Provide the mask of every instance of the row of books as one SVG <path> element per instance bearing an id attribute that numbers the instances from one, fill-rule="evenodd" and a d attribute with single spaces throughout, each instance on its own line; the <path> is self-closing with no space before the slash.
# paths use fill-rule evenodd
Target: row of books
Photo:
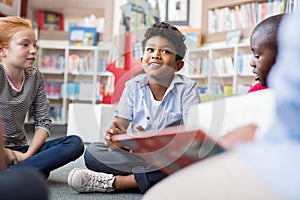
<path id="1" fill-rule="evenodd" d="M 233 58 L 229 56 L 224 56 L 219 58 L 213 59 L 213 62 L 215 70 L 213 72 L 215 76 L 221 75 L 233 75 L 235 72 L 242 75 L 252 75 L 252 67 L 250 67 L 250 63 L 252 56 L 252 54 L 244 53 L 243 54 L 239 54 L 237 57 L 237 63 L 236 70 L 234 70 L 234 67 Z M 201 75 L 206 76 L 208 75 L 209 63 L 209 58 L 207 57 L 194 57 L 196 58 L 191 58 L 188 62 L 190 67 L 186 67 L 181 71 L 185 74 L 190 75 Z"/>
<path id="2" fill-rule="evenodd" d="M 251 54 L 239 54 L 237 57 L 237 67 L 236 71 L 238 74 L 247 75 L 254 75 L 252 71 L 253 69 L 250 65 L 251 60 L 253 55 Z"/>
<path id="3" fill-rule="evenodd" d="M 62 84 L 62 82 L 54 81 L 49 82 L 48 80 L 45 84 L 45 88 L 47 97 L 53 99 L 58 99 L 62 98 L 61 90 L 63 82 Z"/>
<path id="4" fill-rule="evenodd" d="M 222 8 L 212 9 L 208 11 L 208 32 L 211 33 L 226 31 L 230 31 L 230 30 L 246 28 L 254 26 L 259 22 L 269 16 L 280 13 L 284 12 L 284 6 L 283 1 L 277 0 L 273 1 L 265 2 L 258 3 L 260 2 L 248 3 L 239 5 L 231 7 L 226 7 Z"/>
<path id="5" fill-rule="evenodd" d="M 112 96 L 112 95 L 114 91 L 114 76 L 109 76 L 104 80 L 98 81 L 95 88 L 92 82 L 84 81 L 70 81 L 67 83 L 66 90 L 66 96 L 68 99 L 77 100 L 91 100 L 92 98 L 96 98 L 97 100 L 102 101 L 105 96 Z M 46 94 L 48 98 L 53 99 L 59 99 L 63 97 L 64 91 L 64 84 L 63 82 L 55 81 L 47 81 L 45 86 L 46 90 Z"/>
<path id="6" fill-rule="evenodd" d="M 94 59 L 93 55 L 82 56 L 77 54 L 70 54 L 68 60 L 68 71 L 73 73 L 90 72 L 94 72 Z M 105 72 L 106 70 L 107 62 L 106 60 L 101 58 L 101 59 L 98 60 L 97 64 L 97 71 L 98 73 Z"/>
<path id="7" fill-rule="evenodd" d="M 210 89 L 206 86 L 200 86 L 198 87 L 200 95 L 201 94 L 219 94 L 232 95 L 233 93 L 233 87 L 234 86 L 230 85 L 217 84 L 215 85 Z"/>
<path id="8" fill-rule="evenodd" d="M 215 84 L 217 85 L 213 85 L 211 89 L 211 93 L 214 94 L 219 94 L 232 95 L 233 93 L 233 86 L 231 85 Z"/>
<path id="9" fill-rule="evenodd" d="M 184 67 L 182 70 L 183 73 L 190 75 L 200 75 L 207 76 L 208 72 L 209 64 L 209 58 L 207 57 L 191 57 L 187 62 L 189 65 L 189 67 Z"/>
<path id="10" fill-rule="evenodd" d="M 94 68 L 93 69 L 94 64 L 93 55 L 89 55 L 83 56 L 76 54 L 70 54 L 68 60 L 68 71 L 75 73 L 78 72 L 93 72 Z"/>
<path id="11" fill-rule="evenodd" d="M 216 84 L 211 88 L 210 93 L 213 94 L 217 94 L 232 95 L 233 93 L 233 86 L 231 85 Z M 252 86 L 251 84 L 238 84 L 236 88 L 235 94 L 246 94 L 248 91 Z M 206 89 L 204 93 L 208 93 L 209 91 L 206 87 Z"/>
<path id="12" fill-rule="evenodd" d="M 40 66 L 43 70 L 54 71 L 63 71 L 65 67 L 65 56 L 58 54 L 46 54 L 48 55 L 43 55 L 41 58 L 41 66 Z"/>
<path id="13" fill-rule="evenodd" d="M 233 58 L 230 56 L 223 56 L 218 58 L 217 58 L 213 60 L 214 68 L 213 75 L 216 76 L 230 75 L 234 75 L 234 69 Z"/>
<path id="14" fill-rule="evenodd" d="M 73 72 L 71 73 L 89 72 L 93 72 L 94 70 L 94 59 L 93 55 L 82 56 L 77 54 L 70 54 L 68 60 L 68 71 Z M 64 71 L 65 67 L 65 58 L 63 55 L 57 54 L 46 54 L 48 55 L 43 55 L 41 59 L 41 66 L 40 66 L 43 70 L 52 71 Z M 99 59 L 98 61 L 97 72 L 105 72 L 107 63 L 105 59 Z"/>

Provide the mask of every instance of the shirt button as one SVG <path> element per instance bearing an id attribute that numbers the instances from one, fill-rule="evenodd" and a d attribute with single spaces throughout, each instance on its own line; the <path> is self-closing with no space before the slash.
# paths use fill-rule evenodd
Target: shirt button
<path id="1" fill-rule="evenodd" d="M 150 120 L 150 117 L 148 116 L 145 118 L 148 120 Z"/>

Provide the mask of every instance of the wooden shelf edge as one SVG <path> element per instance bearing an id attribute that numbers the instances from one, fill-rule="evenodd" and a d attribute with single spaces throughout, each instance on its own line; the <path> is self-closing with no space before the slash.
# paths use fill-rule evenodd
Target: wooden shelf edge
<path id="1" fill-rule="evenodd" d="M 222 42 L 222 41 L 226 42 L 227 34 L 229 32 L 221 32 L 217 33 L 212 33 L 203 35 L 203 38 L 202 38 L 204 45 L 205 43 Z M 242 33 L 242 35 L 241 40 L 250 38 L 252 31 L 254 27 L 249 27 L 251 28 L 241 29 Z"/>
<path id="2" fill-rule="evenodd" d="M 68 40 L 69 38 L 69 32 L 65 31 L 51 30 L 39 30 L 39 40 Z M 101 33 L 97 33 L 98 35 L 97 34 L 98 43 L 103 41 L 103 34 Z"/>

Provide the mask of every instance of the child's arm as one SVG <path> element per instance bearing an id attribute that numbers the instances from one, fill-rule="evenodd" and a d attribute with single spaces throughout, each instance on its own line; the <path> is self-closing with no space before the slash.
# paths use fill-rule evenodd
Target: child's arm
<path id="1" fill-rule="evenodd" d="M 31 143 L 27 152 L 25 153 L 20 152 L 16 151 L 13 152 L 16 154 L 18 161 L 19 162 L 20 162 L 30 157 L 31 157 L 37 153 L 41 147 L 45 142 L 48 136 L 48 132 L 45 130 L 41 128 L 38 128 L 34 135 L 33 139 Z"/>

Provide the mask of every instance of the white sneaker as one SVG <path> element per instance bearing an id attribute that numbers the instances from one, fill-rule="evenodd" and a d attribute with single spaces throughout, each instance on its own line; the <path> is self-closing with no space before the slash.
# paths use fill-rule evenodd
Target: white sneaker
<path id="1" fill-rule="evenodd" d="M 107 192 L 107 193 L 111 192 L 115 190 L 113 186 L 113 185 L 115 178 L 112 174 L 101 173 L 92 171 L 88 169 L 77 168 L 73 168 L 75 169 L 71 170 L 68 176 L 68 185 L 73 189 L 78 192 Z"/>

